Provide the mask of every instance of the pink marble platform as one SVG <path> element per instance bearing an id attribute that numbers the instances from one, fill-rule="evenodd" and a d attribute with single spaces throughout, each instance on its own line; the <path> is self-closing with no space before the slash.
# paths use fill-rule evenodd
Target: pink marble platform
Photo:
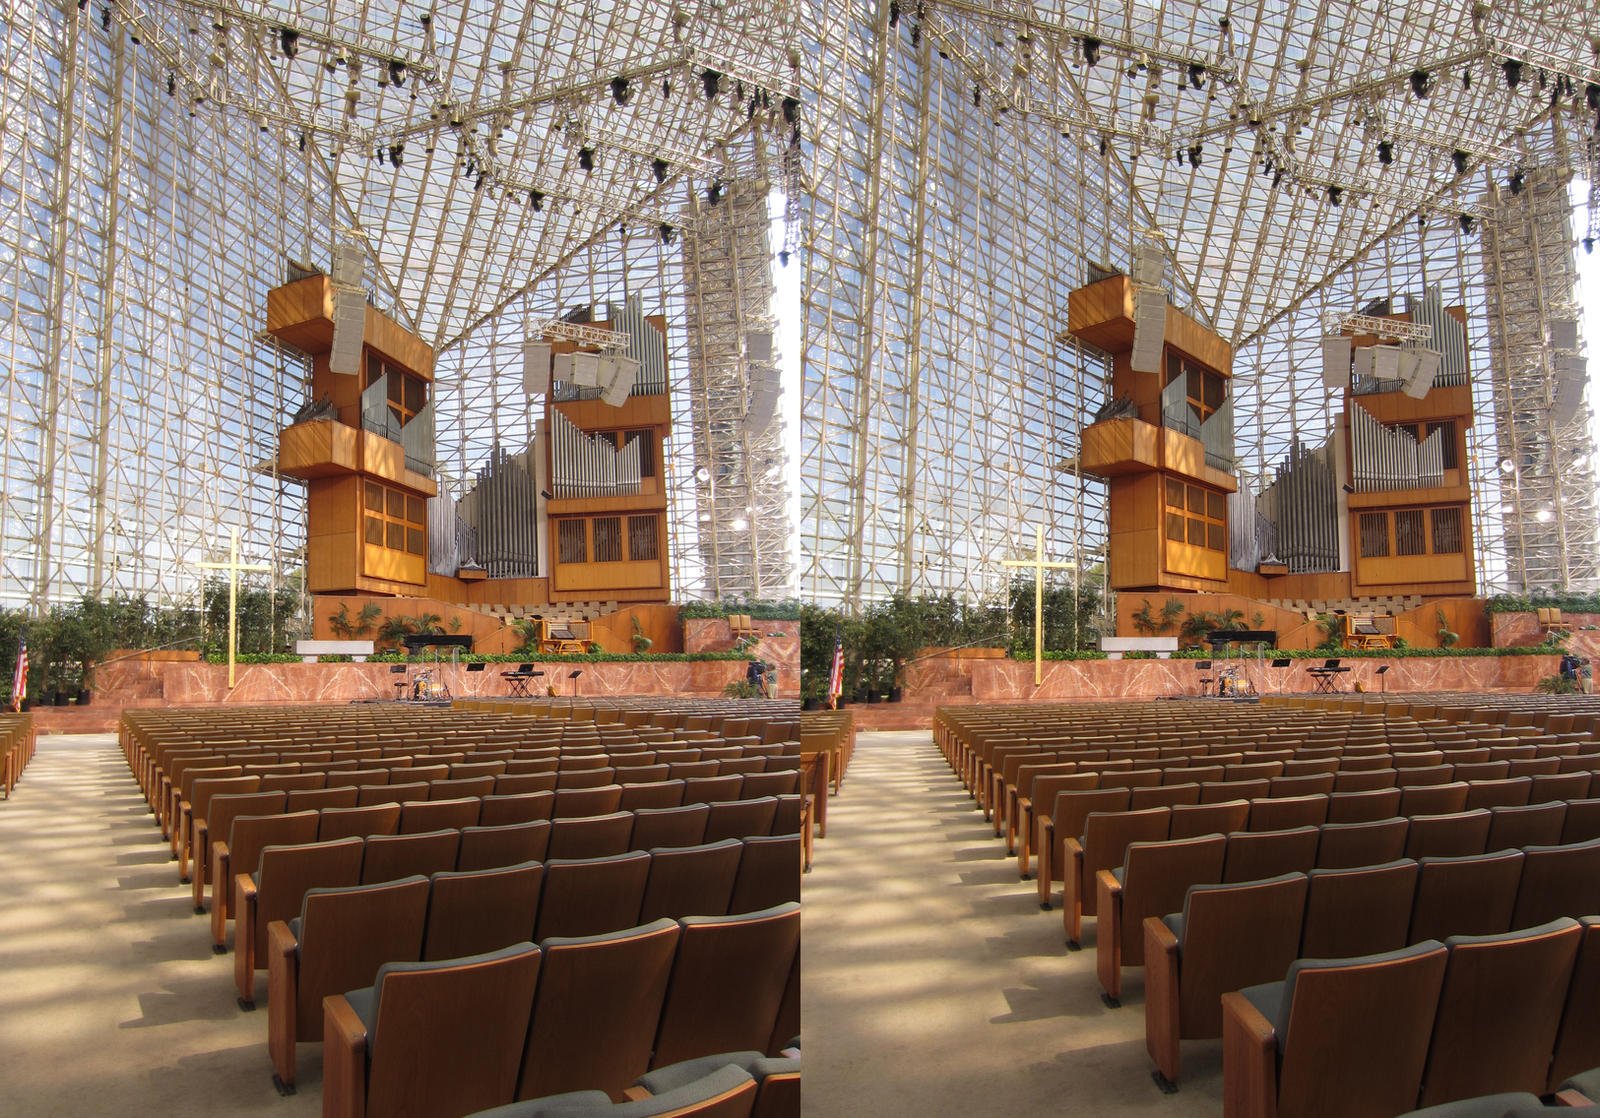
<path id="1" fill-rule="evenodd" d="M 1494 647 L 1515 647 L 1536 645 L 1544 639 L 1544 631 L 1533 612 L 1491 614 Z M 1570 634 L 1565 646 L 1579 657 L 1600 661 L 1600 614 L 1568 613 L 1562 616 L 1562 625 Z"/>
<path id="2" fill-rule="evenodd" d="M 394 682 L 404 677 L 391 674 L 387 663 L 239 664 L 236 670 L 236 687 L 228 690 L 226 665 L 163 662 L 141 663 L 124 662 L 105 666 L 96 671 L 94 706 L 347 702 L 395 698 Z M 541 683 L 556 683 L 562 696 L 573 694 L 572 670 L 582 671 L 576 687 L 578 695 L 671 695 L 719 697 L 727 683 L 745 680 L 746 661 L 695 661 L 555 663 L 533 663 L 534 670 L 547 673 Z M 514 663 L 487 663 L 483 672 L 467 672 L 464 665 L 440 667 L 441 677 L 455 698 L 488 698 L 510 695 L 510 686 L 500 673 L 515 669 Z M 797 698 L 797 671 L 779 672 L 779 698 Z"/>

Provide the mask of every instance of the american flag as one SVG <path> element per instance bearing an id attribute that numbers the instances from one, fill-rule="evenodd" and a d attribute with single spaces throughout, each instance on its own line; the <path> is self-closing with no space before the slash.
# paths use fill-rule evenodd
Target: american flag
<path id="1" fill-rule="evenodd" d="M 830 709 L 836 709 L 842 692 L 842 679 L 843 659 L 842 632 L 836 629 L 836 645 L 830 673 L 827 698 Z"/>
<path id="2" fill-rule="evenodd" d="M 29 667 L 29 661 L 25 638 L 25 633 L 19 635 L 19 647 L 13 679 L 11 710 L 20 711 L 26 690 Z"/>

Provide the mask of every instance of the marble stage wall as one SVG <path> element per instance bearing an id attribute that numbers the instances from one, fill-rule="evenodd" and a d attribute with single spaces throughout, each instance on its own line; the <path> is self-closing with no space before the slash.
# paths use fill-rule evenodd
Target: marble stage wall
<path id="1" fill-rule="evenodd" d="M 1210 673 L 1198 672 L 1195 660 L 1045 661 L 1042 684 L 1035 686 L 1032 661 L 974 660 L 960 663 L 960 675 L 970 678 L 970 700 L 941 686 L 925 697 L 909 686 L 903 695 L 906 702 L 1002 702 L 1024 700 L 1060 701 L 1163 698 L 1200 694 L 1199 678 Z M 1339 678 L 1338 690 L 1352 692 L 1358 681 L 1367 692 L 1460 691 L 1532 691 L 1539 679 L 1557 673 L 1557 655 L 1518 655 L 1497 657 L 1369 658 L 1344 660 L 1352 670 Z M 1316 681 L 1306 673 L 1322 661 L 1294 659 L 1288 668 L 1274 669 L 1253 659 L 1236 662 L 1261 694 L 1313 692 Z M 1386 664 L 1390 670 L 1380 678 L 1376 670 Z"/>
<path id="2" fill-rule="evenodd" d="M 99 667 L 95 673 L 94 706 L 107 707 L 204 704 L 331 703 L 395 698 L 394 682 L 405 677 L 391 674 L 389 663 L 239 664 L 236 670 L 237 687 L 228 691 L 226 664 L 124 661 Z M 745 679 L 746 661 L 666 661 L 650 662 L 534 663 L 534 669 L 547 673 L 538 683 L 556 683 L 562 696 L 574 692 L 568 673 L 579 669 L 578 695 L 680 695 L 698 697 L 720 697 L 726 684 Z M 487 663 L 483 672 L 465 672 L 465 665 L 440 665 L 441 676 L 455 698 L 484 698 L 509 695 L 509 684 L 499 674 L 517 667 L 509 663 Z M 794 698 L 798 696 L 797 672 L 780 672 L 778 697 Z"/>

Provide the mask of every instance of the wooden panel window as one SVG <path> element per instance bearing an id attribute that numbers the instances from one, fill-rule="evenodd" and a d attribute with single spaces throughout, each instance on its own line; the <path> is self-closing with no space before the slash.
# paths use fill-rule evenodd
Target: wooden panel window
<path id="1" fill-rule="evenodd" d="M 1432 553 L 1437 554 L 1459 554 L 1463 551 L 1461 518 L 1462 509 L 1457 506 L 1435 508 L 1431 510 L 1432 530 Z"/>
<path id="2" fill-rule="evenodd" d="M 1394 514 L 1394 534 L 1395 554 L 1400 557 L 1427 554 L 1423 512 L 1420 508 L 1419 509 L 1397 510 Z"/>
<path id="3" fill-rule="evenodd" d="M 1169 385 L 1181 376 L 1185 382 L 1185 394 L 1191 410 L 1199 421 L 1204 422 L 1221 407 L 1226 398 L 1226 381 L 1221 375 L 1177 354 L 1169 352 L 1167 356 L 1167 373 L 1164 384 Z"/>
<path id="4" fill-rule="evenodd" d="M 363 391 L 381 378 L 387 376 L 386 393 L 389 410 L 402 427 L 422 410 L 427 402 L 427 383 L 422 378 L 368 350 L 366 358 L 366 367 L 362 382 Z"/>
<path id="5" fill-rule="evenodd" d="M 1168 540 L 1214 551 L 1226 551 L 1226 501 L 1223 493 L 1195 485 L 1188 485 L 1168 477 L 1165 482 L 1166 512 L 1165 533 Z"/>
<path id="6" fill-rule="evenodd" d="M 658 559 L 658 524 L 656 515 L 628 516 L 629 552 L 630 558 L 636 561 L 653 560 Z"/>
<path id="7" fill-rule="evenodd" d="M 363 537 L 366 543 L 417 556 L 426 554 L 425 525 L 427 504 L 423 498 L 367 480 L 363 497 L 364 514 Z"/>
<path id="8" fill-rule="evenodd" d="M 579 564 L 588 562 L 586 533 L 587 521 L 580 519 L 565 519 L 557 521 L 558 551 L 559 561 L 564 564 Z"/>
<path id="9" fill-rule="evenodd" d="M 1361 513 L 1359 524 L 1361 554 L 1362 558 L 1377 558 L 1386 557 L 1390 554 L 1388 528 L 1388 513 Z"/>
<path id="10" fill-rule="evenodd" d="M 621 521 L 619 517 L 602 517 L 594 519 L 594 562 L 620 562 L 623 558 L 622 550 Z"/>

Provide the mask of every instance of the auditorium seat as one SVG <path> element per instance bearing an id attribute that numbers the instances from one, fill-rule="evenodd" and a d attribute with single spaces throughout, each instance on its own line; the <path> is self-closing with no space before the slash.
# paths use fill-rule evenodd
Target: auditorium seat
<path id="1" fill-rule="evenodd" d="M 577 1089 L 597 1089 L 620 1101 L 628 1087 L 648 1070 L 671 968 L 681 932 L 678 922 L 665 919 L 619 932 L 583 937 L 554 937 L 541 941 L 545 966 L 531 1020 L 525 1019 L 527 1039 L 516 1089 L 516 1098 L 535 1098 Z"/>
<path id="2" fill-rule="evenodd" d="M 554 772 L 508 772 L 496 777 L 494 787 L 494 796 L 505 796 L 541 792 L 554 792 L 556 785 L 556 778 Z"/>
<path id="3" fill-rule="evenodd" d="M 579 859 L 603 857 L 628 851 L 635 818 L 630 812 L 615 811 L 611 813 L 585 817 L 559 818 L 552 821 L 547 858 Z"/>
<path id="4" fill-rule="evenodd" d="M 1320 828 L 1316 826 L 1300 826 L 1281 830 L 1236 832 L 1227 836 L 1227 853 L 1221 882 L 1232 883 L 1275 877 L 1288 872 L 1306 872 L 1314 867 L 1319 842 Z"/>
<path id="5" fill-rule="evenodd" d="M 1098 918 L 1096 945 L 1098 975 L 1106 1000 L 1113 1006 L 1120 1004 L 1122 966 L 1144 966 L 1144 917 L 1163 915 L 1181 908 L 1187 890 L 1196 883 L 1214 883 L 1221 880 L 1229 839 L 1216 834 L 1187 839 L 1129 843 L 1122 865 L 1097 871 L 1095 882 Z"/>
<path id="6" fill-rule="evenodd" d="M 620 786 L 612 784 L 593 788 L 557 789 L 550 815 L 551 820 L 601 815 L 617 812 L 620 805 L 622 790 Z"/>
<path id="7" fill-rule="evenodd" d="M 1172 810 L 1169 837 L 1174 839 L 1187 838 L 1216 833 L 1226 834 L 1242 831 L 1246 828 L 1252 804 L 1245 800 L 1231 800 L 1222 802 L 1175 806 Z"/>
<path id="8" fill-rule="evenodd" d="M 426 932 L 420 957 L 425 960 L 441 960 L 487 952 L 530 938 L 536 921 L 544 876 L 544 865 L 536 861 L 488 869 L 439 872 L 433 875 L 428 901 Z"/>
<path id="9" fill-rule="evenodd" d="M 651 849 L 649 873 L 637 922 L 648 923 L 664 917 L 675 919 L 690 915 L 723 915 L 728 913 L 745 846 L 738 838 L 728 838 L 720 841 L 688 847 Z M 794 870 L 798 881 L 798 860 Z"/>
<path id="10" fill-rule="evenodd" d="M 1197 885 L 1189 889 L 1179 912 L 1144 919 L 1146 1045 L 1163 1089 L 1174 1087 L 1180 1079 L 1180 1040 L 1218 1037 L 1222 1030 L 1221 995 L 1286 971 L 1297 955 L 1306 889 L 1306 875 L 1296 873 L 1238 885 Z"/>
<path id="11" fill-rule="evenodd" d="M 1463 856 L 1484 853 L 1493 816 L 1486 808 L 1443 814 L 1411 816 L 1408 829 L 1405 855 L 1412 858 Z"/>
<path id="12" fill-rule="evenodd" d="M 262 850 L 269 846 L 285 846 L 316 842 L 320 815 L 315 811 L 300 811 L 281 815 L 236 817 L 224 841 L 212 839 L 211 902 L 211 920 L 213 951 L 220 953 L 226 948 L 226 922 L 234 917 L 234 878 L 237 873 L 253 873 L 258 867 Z"/>
<path id="13" fill-rule="evenodd" d="M 179 882 L 185 884 L 190 883 L 191 866 L 205 867 L 204 854 L 198 850 L 197 831 L 204 828 L 213 797 L 219 795 L 255 793 L 259 790 L 260 776 L 240 775 L 239 776 L 202 778 L 195 781 L 190 791 L 189 799 L 182 804 L 179 825 L 178 860 Z M 194 871 L 203 874 L 205 870 Z"/>
<path id="14" fill-rule="evenodd" d="M 1600 1068 L 1600 915 L 1588 915 L 1580 918 L 1582 936 L 1564 1009 L 1556 1036 L 1553 1057 L 1544 1091 L 1553 1091 L 1570 1076 L 1585 1069 Z M 1592 1100 L 1600 1103 L 1600 1082 L 1593 1092 L 1585 1090 L 1585 1094 Z"/>
<path id="15" fill-rule="evenodd" d="M 770 834 L 777 806 L 776 797 L 764 797 L 757 799 L 745 799 L 717 802 L 710 805 L 703 842 L 709 843 L 726 838 L 742 838 L 747 836 Z"/>
<path id="16" fill-rule="evenodd" d="M 361 884 L 375 884 L 416 875 L 429 876 L 434 873 L 457 868 L 460 832 L 453 828 L 413 834 L 377 835 L 366 838 L 361 873 Z"/>
<path id="17" fill-rule="evenodd" d="M 785 902 L 800 900 L 800 861 L 802 854 L 802 841 L 800 835 L 776 835 L 769 836 L 751 836 L 743 840 L 743 853 L 727 911 L 731 913 L 751 912 L 774 907 Z"/>
<path id="18" fill-rule="evenodd" d="M 1452 782 L 1401 787 L 1402 795 L 1398 814 L 1411 817 L 1460 813 L 1465 809 L 1470 787 L 1464 780 Z"/>
<path id="19" fill-rule="evenodd" d="M 402 805 L 395 803 L 381 803 L 372 805 L 344 808 L 328 808 L 321 811 L 317 841 L 330 841 L 352 837 L 360 838 L 370 835 L 391 835 L 398 832 Z"/>
<path id="20" fill-rule="evenodd" d="M 329 788 L 318 785 L 314 787 L 288 789 L 286 811 L 296 812 L 304 810 L 320 810 L 337 807 L 354 807 L 358 805 L 360 790 L 354 787 L 339 787 Z"/>
<path id="21" fill-rule="evenodd" d="M 1339 790 L 1329 795 L 1328 823 L 1346 823 L 1369 822 L 1396 817 L 1399 813 L 1404 791 L 1392 785 L 1360 790 Z"/>
<path id="22" fill-rule="evenodd" d="M 305 893 L 311 888 L 359 885 L 364 845 L 363 839 L 352 837 L 332 841 L 290 846 L 267 846 L 261 852 L 259 867 L 254 873 L 235 873 L 233 901 L 235 924 L 235 978 L 241 1005 L 251 1007 L 254 1002 L 254 970 L 266 969 L 267 927 L 275 920 L 287 921 L 299 913 Z"/>
<path id="23" fill-rule="evenodd" d="M 524 823 L 495 826 L 466 827 L 461 830 L 456 869 L 464 871 L 503 867 L 530 861 L 542 861 L 546 858 L 552 824 L 546 820 L 537 820 Z"/>
<path id="24" fill-rule="evenodd" d="M 1136 842 L 1156 842 L 1168 838 L 1172 808 L 1158 807 L 1139 811 L 1091 812 L 1085 820 L 1082 838 L 1067 838 L 1063 845 L 1063 921 L 1065 936 L 1069 946 L 1076 947 L 1081 937 L 1082 917 L 1096 915 L 1096 876 L 1100 870 L 1122 866 L 1129 844 Z"/>
<path id="25" fill-rule="evenodd" d="M 680 807 L 653 809 L 641 809 L 635 812 L 630 844 L 634 849 L 649 849 L 659 846 L 691 846 L 703 843 L 710 807 L 705 804 L 693 804 Z"/>
<path id="26" fill-rule="evenodd" d="M 1524 862 L 1522 851 L 1501 851 L 1476 856 L 1421 858 L 1408 938 L 1410 942 L 1450 935 L 1486 935 L 1509 931 Z"/>
<path id="27" fill-rule="evenodd" d="M 479 825 L 482 801 L 474 796 L 441 800 L 437 799 L 403 803 L 398 834 L 412 834 L 450 828 L 459 830 L 464 827 Z"/>
<path id="28" fill-rule="evenodd" d="M 1562 846 L 1536 846 L 1523 849 L 1524 861 L 1511 924 L 1513 928 L 1530 927 L 1562 916 L 1600 914 L 1600 838 L 1586 842 Z"/>
<path id="29" fill-rule="evenodd" d="M 1408 859 L 1397 859 L 1392 862 L 1356 868 L 1313 870 L 1308 876 L 1307 897 L 1299 956 L 1310 958 L 1341 958 L 1381 953 L 1406 946 L 1419 872 L 1418 863 Z"/>
<path id="30" fill-rule="evenodd" d="M 730 1062 L 671 1088 L 614 1104 L 603 1091 L 575 1091 L 506 1105 L 472 1115 L 467 1118 L 561 1118 L 565 1116 L 588 1116 L 592 1118 L 782 1118 L 799 1115 L 798 1081 L 793 1088 L 793 1112 L 780 1102 L 775 1109 L 757 1110 L 765 1094 L 762 1087 L 750 1070 Z M 642 1092 L 642 1087 L 629 1090 Z"/>
<path id="31" fill-rule="evenodd" d="M 1247 829 L 1251 831 L 1279 831 L 1306 826 L 1317 826 L 1327 821 L 1328 795 L 1323 792 L 1307 795 L 1278 798 L 1259 799 L 1252 802 Z"/>
<path id="32" fill-rule="evenodd" d="M 1529 846 L 1559 844 L 1568 806 L 1560 802 L 1544 802 L 1521 806 L 1494 808 L 1486 850 L 1492 851 Z"/>
<path id="33" fill-rule="evenodd" d="M 327 998 L 324 1005 L 323 1115 L 328 1118 L 391 1114 L 464 1114 L 501 1104 L 514 1096 L 523 1049 L 519 1040 L 526 1030 L 543 955 L 532 943 L 525 942 L 483 955 L 441 961 L 388 963 L 379 968 L 374 985 Z"/>
<path id="34" fill-rule="evenodd" d="M 762 1048 L 772 1035 L 792 963 L 799 948 L 801 925 L 800 904 L 789 903 L 747 914 L 690 917 L 679 920 L 681 932 L 661 1012 L 651 1065 L 662 1066 L 718 1052 Z"/>
<path id="35" fill-rule="evenodd" d="M 1300 959 L 1289 966 L 1285 979 L 1223 994 L 1224 1115 L 1258 1118 L 1358 1118 L 1399 1113 L 1414 1107 L 1420 1091 L 1431 1026 L 1449 954 L 1439 941 L 1428 940 L 1398 951 L 1342 961 Z"/>
<path id="36" fill-rule="evenodd" d="M 545 863 L 545 877 L 535 938 L 541 941 L 551 936 L 586 936 L 636 925 L 648 878 L 651 856 L 642 850 L 612 856 L 580 859 L 552 858 Z"/>
<path id="37" fill-rule="evenodd" d="M 410 779 L 411 770 L 406 770 L 406 779 L 402 782 L 392 782 L 386 785 L 378 784 L 363 786 L 357 789 L 357 806 L 363 806 L 393 803 L 402 805 L 411 802 L 428 800 L 431 786 L 428 782 Z"/>
<path id="38" fill-rule="evenodd" d="M 1465 806 L 1469 809 L 1524 806 L 1529 803 L 1532 790 L 1532 778 L 1527 776 L 1494 780 L 1483 780 L 1470 782 Z"/>
<path id="39" fill-rule="evenodd" d="M 648 1093 L 648 1097 L 657 1098 L 702 1080 L 716 1070 L 733 1064 L 747 1073 L 757 1082 L 757 1092 L 750 1118 L 801 1118 L 801 1061 L 798 1055 L 790 1057 L 767 1057 L 760 1050 L 717 1054 L 656 1068 L 639 1079 L 634 1086 Z"/>
<path id="40" fill-rule="evenodd" d="M 1320 828 L 1315 867 L 1333 869 L 1377 865 L 1403 857 L 1410 821 L 1404 818 L 1390 818 L 1375 821 L 1354 823 L 1329 823 Z"/>
<path id="41" fill-rule="evenodd" d="M 322 1040 L 323 998 L 373 983 L 380 965 L 393 961 L 415 961 L 420 955 L 430 892 L 428 880 L 420 874 L 379 884 L 342 888 L 312 888 L 305 893 L 299 915 L 290 921 L 274 920 L 268 927 L 267 941 L 269 1052 L 279 1090 L 296 1086 L 296 1043 Z"/>
<path id="42" fill-rule="evenodd" d="M 1564 1006 L 1582 933 L 1577 922 L 1567 917 L 1515 931 L 1489 936 L 1453 936 L 1445 941 L 1449 956 L 1437 1008 L 1419 1102 L 1423 1107 L 1500 1091 L 1542 1091 L 1546 1083 L 1560 1014 Z"/>
<path id="43" fill-rule="evenodd" d="M 683 801 L 685 781 L 664 779 L 651 782 L 624 783 L 619 801 L 620 809 L 627 810 L 670 808 L 680 806 Z"/>
<path id="44" fill-rule="evenodd" d="M 225 841 L 230 834 L 235 819 L 242 816 L 284 814 L 287 793 L 281 790 L 214 794 L 204 817 L 194 823 L 193 848 L 192 894 L 196 914 L 204 913 L 206 888 L 212 883 L 213 844 L 210 837 L 214 834 Z"/>

